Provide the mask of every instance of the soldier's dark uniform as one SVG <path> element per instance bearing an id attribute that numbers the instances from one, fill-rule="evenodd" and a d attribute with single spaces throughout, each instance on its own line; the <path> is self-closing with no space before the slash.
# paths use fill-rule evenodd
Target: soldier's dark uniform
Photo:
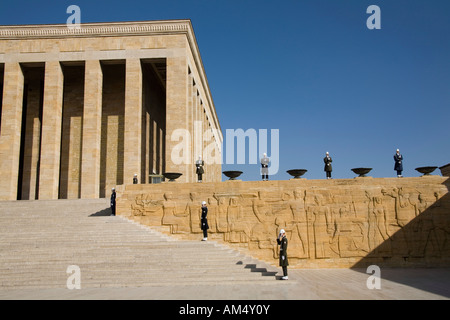
<path id="1" fill-rule="evenodd" d="M 207 221 L 207 217 L 208 209 L 205 202 L 202 203 L 201 212 L 202 210 L 201 219 L 201 228 L 203 232 L 203 237 L 204 235 L 203 241 L 206 241 L 207 239 L 207 231 L 209 228 L 208 222 Z"/>
<path id="2" fill-rule="evenodd" d="M 112 193 L 110 199 L 110 206 L 112 214 L 113 215 L 115 216 L 116 214 L 116 194 L 115 189 L 112 189 Z"/>
<path id="3" fill-rule="evenodd" d="M 199 158 L 200 159 L 196 161 L 196 173 L 198 176 L 198 181 L 201 182 L 202 180 L 202 176 L 204 173 L 204 161 Z"/>
<path id="4" fill-rule="evenodd" d="M 326 173 L 327 178 L 330 179 L 331 177 L 332 168 L 331 161 L 332 163 L 332 159 L 327 152 L 327 156 L 324 159 L 325 167 L 324 165 L 324 170 Z"/>
<path id="5" fill-rule="evenodd" d="M 283 271 L 283 275 L 282 279 L 285 280 L 289 279 L 288 278 L 287 267 L 289 265 L 288 262 L 287 251 L 288 241 L 286 235 L 284 234 L 281 238 L 281 240 L 278 236 L 277 241 L 278 245 L 280 245 L 279 264 L 282 267 Z"/>
<path id="6" fill-rule="evenodd" d="M 402 176 L 403 167 L 402 160 L 403 162 L 403 157 L 400 153 L 398 149 L 397 152 L 394 156 L 395 165 L 393 169 L 397 171 L 397 176 L 400 177 Z"/>
<path id="7" fill-rule="evenodd" d="M 266 181 L 268 180 L 268 176 L 269 172 L 268 171 L 268 167 L 270 160 L 266 155 L 265 153 L 262 159 L 261 157 L 261 173 L 263 182 L 265 179 Z"/>

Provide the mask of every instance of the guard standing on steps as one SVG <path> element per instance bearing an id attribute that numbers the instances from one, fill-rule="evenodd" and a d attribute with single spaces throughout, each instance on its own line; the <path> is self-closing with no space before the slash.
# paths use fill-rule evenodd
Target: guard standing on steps
<path id="1" fill-rule="evenodd" d="M 204 202 L 203 200 L 201 210 L 202 211 L 201 218 L 201 228 L 203 231 L 203 237 L 202 241 L 207 241 L 207 231 L 209 228 L 207 220 L 207 216 L 208 210 L 205 200 Z"/>
<path id="2" fill-rule="evenodd" d="M 110 199 L 110 203 L 111 213 L 112 211 L 111 216 L 115 216 L 116 214 L 116 195 L 115 188 L 112 188 L 112 191 Z"/>
<path id="3" fill-rule="evenodd" d="M 283 277 L 280 279 L 284 280 L 288 280 L 288 274 L 287 269 L 288 263 L 287 250 L 288 242 L 285 231 L 284 229 L 281 229 L 279 234 L 277 240 L 278 245 L 280 245 L 279 264 L 282 268 L 283 272 Z"/>

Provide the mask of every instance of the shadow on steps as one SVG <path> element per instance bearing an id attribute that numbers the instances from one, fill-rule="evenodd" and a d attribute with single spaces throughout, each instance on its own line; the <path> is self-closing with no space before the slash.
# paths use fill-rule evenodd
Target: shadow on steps
<path id="1" fill-rule="evenodd" d="M 108 216 L 110 216 L 112 213 L 111 208 L 106 208 L 104 209 L 103 209 L 97 212 L 90 215 L 88 216 L 91 217 Z"/>
<path id="2" fill-rule="evenodd" d="M 250 272 L 257 272 L 261 273 L 262 276 L 275 277 L 278 272 L 274 271 L 268 271 L 267 268 L 258 268 L 256 264 L 245 264 L 245 269 L 250 269 Z M 243 265 L 243 261 L 239 261 L 235 264 L 239 265 Z M 277 276 L 276 278 L 278 278 Z"/>

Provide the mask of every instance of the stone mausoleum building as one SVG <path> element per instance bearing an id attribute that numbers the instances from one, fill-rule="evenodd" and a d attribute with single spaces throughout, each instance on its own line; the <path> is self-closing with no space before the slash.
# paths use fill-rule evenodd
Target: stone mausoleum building
<path id="1" fill-rule="evenodd" d="M 221 148 L 223 137 L 193 29 L 190 20 L 157 21 L 81 24 L 80 28 L 70 28 L 66 25 L 0 26 L 0 104 L 1 108 L 0 141 L 0 200 L 36 199 L 95 198 L 109 196 L 111 187 L 132 182 L 134 174 L 138 174 L 139 183 L 149 183 L 149 175 L 170 172 L 178 172 L 184 174 L 176 181 L 185 182 L 196 182 L 195 161 L 201 155 L 205 163 L 204 181 L 215 182 L 221 180 Z"/>

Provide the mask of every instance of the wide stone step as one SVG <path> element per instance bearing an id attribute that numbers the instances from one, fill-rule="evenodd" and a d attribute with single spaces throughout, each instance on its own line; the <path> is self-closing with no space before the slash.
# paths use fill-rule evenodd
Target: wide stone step
<path id="1" fill-rule="evenodd" d="M 20 264 L 19 262 L 2 264 L 0 278 L 4 276 L 6 272 L 13 273 L 21 273 L 28 272 L 31 274 L 38 272 L 46 272 L 50 273 L 58 271 L 65 272 L 68 266 L 73 265 L 78 265 L 81 269 L 95 271 L 96 269 L 103 270 L 151 270 L 159 268 L 172 269 L 179 269 L 181 273 L 188 269 L 197 269 L 232 270 L 249 271 L 247 270 L 260 271 L 266 268 L 256 267 L 254 263 L 246 263 L 224 261 L 205 261 L 200 263 L 197 261 L 181 261 L 176 263 L 169 261 L 146 262 L 126 263 L 122 261 L 105 261 L 99 260 L 91 262 L 81 261 L 67 262 L 55 261 L 48 264 L 36 262 L 24 264 Z"/>
<path id="2" fill-rule="evenodd" d="M 169 287 L 196 285 L 218 285 L 226 283 L 231 285 L 246 284 L 252 285 L 256 284 L 263 285 L 270 285 L 281 283 L 272 279 L 268 280 L 269 277 L 265 277 L 259 280 L 244 278 L 235 278 L 205 277 L 201 277 L 193 279 L 189 278 L 174 278 L 169 274 L 162 274 L 156 279 L 144 280 L 129 279 L 125 282 L 120 279 L 103 279 L 105 280 L 95 279 L 81 280 L 81 289 L 86 288 L 107 288 L 130 287 L 143 287 L 158 286 L 156 287 L 171 286 Z M 40 282 L 30 281 L 22 284 L 14 283 L 4 283 L 0 284 L 3 289 L 37 289 L 60 288 L 68 288 L 65 281 L 62 285 L 60 281 L 49 282 L 44 284 Z M 280 284 L 280 290 L 282 288 Z"/>
<path id="3" fill-rule="evenodd" d="M 172 256 L 168 255 L 157 257 L 150 257 L 142 255 L 141 256 L 137 255 L 105 256 L 93 255 L 74 255 L 70 254 L 62 254 L 58 256 L 46 256 L 46 258 L 40 258 L 40 256 L 18 256 L 2 257 L 2 265 L 6 265 L 10 263 L 24 263 L 31 260 L 36 262 L 43 263 L 49 262 L 54 263 L 58 262 L 75 264 L 76 263 L 95 261 L 112 263 L 125 261 L 129 263 L 148 263 L 154 261 L 165 261 L 169 263 L 196 261 L 206 261 L 209 263 L 219 263 L 225 261 L 229 261 L 235 257 L 222 256 L 210 257 L 206 255 L 194 257 L 187 255 L 179 256 L 181 255 Z"/>
<path id="4" fill-rule="evenodd" d="M 258 282 L 265 281 L 274 281 L 276 272 L 266 272 L 243 270 L 229 268 L 217 270 L 213 268 L 203 268 L 198 270 L 192 269 L 184 270 L 180 273 L 180 268 L 169 268 L 165 267 L 157 269 L 153 267 L 151 271 L 144 269 L 129 270 L 128 268 L 123 270 L 100 269 L 95 271 L 88 271 L 84 268 L 80 266 L 81 282 L 84 287 L 94 287 L 100 284 L 118 284 L 121 286 L 135 286 L 140 284 L 153 285 L 157 285 L 162 283 L 164 278 L 169 279 L 171 283 L 182 283 L 189 282 L 197 284 L 205 284 L 205 282 L 229 283 L 237 280 Z M 9 287 L 21 288 L 39 286 L 48 288 L 57 287 L 65 287 L 69 276 L 65 271 L 46 273 L 22 273 L 6 274 L 0 277 L 0 285 L 2 288 Z"/>
<path id="5" fill-rule="evenodd" d="M 134 268 L 115 266 L 114 268 L 110 267 L 104 268 L 98 267 L 97 269 L 84 266 L 80 266 L 80 272 L 83 277 L 88 276 L 108 274 L 109 275 L 116 275 L 125 278 L 131 276 L 144 277 L 148 277 L 152 276 L 156 273 L 160 273 L 173 272 L 174 274 L 186 277 L 197 274 L 219 274 L 228 275 L 232 277 L 237 276 L 256 277 L 274 275 L 277 271 L 269 271 L 264 268 L 245 269 L 245 267 L 234 266 L 220 267 L 209 265 L 172 266 L 162 265 L 157 266 L 141 266 Z M 52 278 L 56 276 L 68 277 L 66 271 L 68 266 L 63 266 L 60 268 L 55 268 L 24 270 L 2 270 L 2 274 L 0 277 L 0 281 L 16 279 L 37 278 L 41 279 L 48 278 Z"/>
<path id="6" fill-rule="evenodd" d="M 233 249 L 217 244 L 212 241 L 202 242 L 200 233 L 198 241 L 182 241 L 163 234 L 156 228 L 141 226 L 122 217 L 109 216 L 108 199 L 78 200 L 65 200 L 0 202 L 0 288 L 65 288 L 69 275 L 66 271 L 69 265 L 76 265 L 80 267 L 82 287 L 110 287 L 231 283 L 273 283 L 276 272 L 264 266 L 265 264 L 244 255 Z"/>

